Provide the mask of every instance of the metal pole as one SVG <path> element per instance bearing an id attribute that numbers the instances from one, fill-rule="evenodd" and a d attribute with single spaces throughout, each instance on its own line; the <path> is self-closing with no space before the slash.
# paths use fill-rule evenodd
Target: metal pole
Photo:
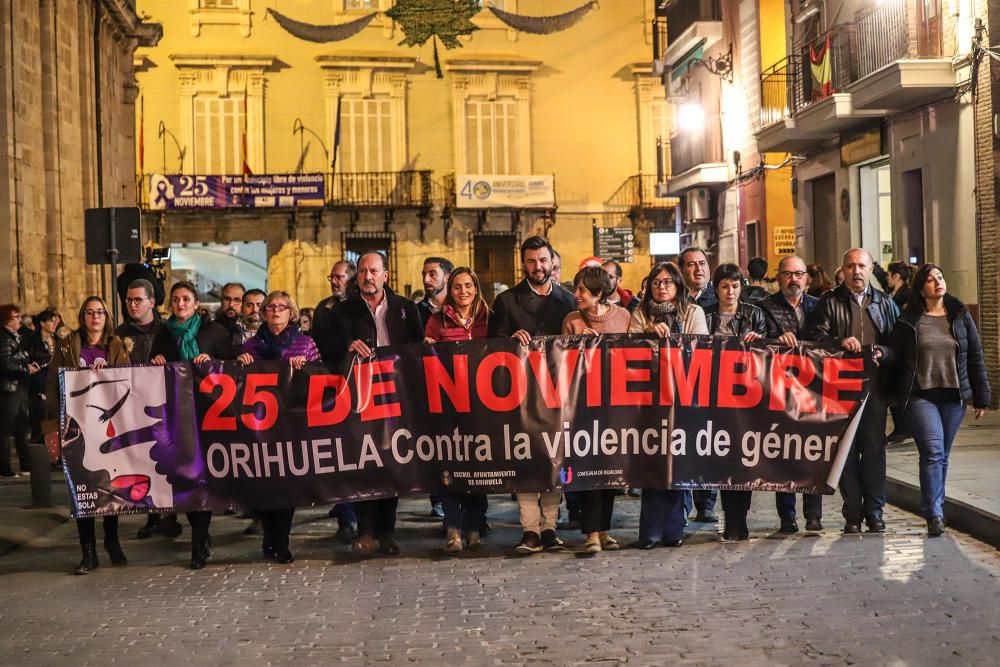
<path id="1" fill-rule="evenodd" d="M 116 329 L 118 325 L 119 307 L 117 289 L 117 260 L 119 252 L 116 241 L 116 208 L 113 207 L 109 209 L 109 216 L 110 238 L 108 251 L 111 267 L 111 287 L 112 293 L 111 297 L 113 317 L 113 325 Z"/>

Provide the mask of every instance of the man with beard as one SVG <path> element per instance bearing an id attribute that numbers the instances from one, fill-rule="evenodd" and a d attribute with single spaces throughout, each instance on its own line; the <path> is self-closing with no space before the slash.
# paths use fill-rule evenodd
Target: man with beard
<path id="1" fill-rule="evenodd" d="M 706 252 L 699 247 L 688 247 L 681 251 L 678 259 L 690 300 L 705 309 L 719 303 L 715 288 L 710 279 L 710 269 Z M 718 515 L 713 511 L 718 497 L 718 492 L 714 490 L 696 490 L 685 496 L 686 513 L 690 514 L 692 505 L 697 510 L 695 521 L 707 523 L 714 523 L 718 521 Z"/>
<path id="2" fill-rule="evenodd" d="M 124 300 L 128 316 L 127 321 L 118 327 L 116 333 L 124 342 L 131 364 L 146 364 L 150 363 L 152 345 L 162 326 L 162 320 L 156 308 L 155 286 L 146 279 L 137 279 L 128 284 Z M 177 519 L 177 514 L 171 513 L 163 517 L 158 513 L 148 513 L 146 524 L 137 531 L 137 539 L 146 539 L 158 534 L 171 538 L 177 538 L 182 532 L 182 528 Z M 239 284 L 231 284 L 236 286 L 241 298 L 243 289 Z"/>
<path id="3" fill-rule="evenodd" d="M 423 263 L 422 276 L 425 293 L 425 297 L 417 305 L 421 318 L 421 322 L 426 326 L 432 315 L 442 309 L 447 294 L 446 287 L 451 273 L 454 267 L 452 261 L 439 257 L 427 257 Z"/>
<path id="4" fill-rule="evenodd" d="M 807 329 L 806 324 L 819 300 L 806 292 L 808 276 L 805 262 L 797 256 L 787 256 L 779 262 L 777 276 L 779 291 L 756 303 L 764 311 L 767 328 L 766 337 L 778 340 L 783 345 L 795 348 L 806 335 Z M 780 531 L 784 533 L 795 533 L 799 530 L 796 518 L 796 498 L 794 493 L 779 493 L 775 497 L 776 508 L 780 521 Z M 803 494 L 803 510 L 806 520 L 806 531 L 822 531 L 822 496 L 817 494 Z"/>
<path id="5" fill-rule="evenodd" d="M 334 356 L 326 361 L 339 368 L 350 354 L 365 360 L 373 357 L 375 348 L 392 344 L 413 343 L 423 341 L 424 332 L 416 305 L 410 300 L 393 293 L 386 285 L 389 274 L 387 259 L 381 252 L 366 252 L 359 258 L 357 280 L 360 294 L 348 299 L 332 310 L 333 336 L 331 347 Z M 394 555 L 399 554 L 399 548 L 393 538 L 398 498 L 394 497 L 353 503 L 358 523 L 358 538 L 354 546 L 355 553 L 363 557 L 374 555 L 376 539 L 383 554 Z"/>
<path id="6" fill-rule="evenodd" d="M 816 308 L 811 330 L 813 340 L 834 345 L 857 355 L 866 346 L 872 346 L 871 352 L 880 371 L 870 390 L 859 425 L 840 479 L 840 490 L 843 498 L 844 534 L 860 533 L 862 518 L 867 523 L 869 532 L 884 532 L 883 509 L 885 503 L 886 459 L 886 403 L 889 381 L 886 370 L 892 361 L 892 351 L 889 345 L 892 332 L 899 314 L 899 309 L 891 297 L 869 286 L 874 264 L 871 254 L 863 248 L 854 248 L 845 253 L 843 260 L 844 283 L 822 295 Z"/>
<path id="7" fill-rule="evenodd" d="M 262 323 L 262 317 L 261 308 L 267 293 L 259 289 L 251 289 L 243 295 L 239 318 L 230 330 L 233 347 L 236 353 L 240 352 L 244 343 L 256 334 Z"/>
<path id="8" fill-rule="evenodd" d="M 540 236 L 533 236 L 523 242 L 520 249 L 523 269 L 526 278 L 496 298 L 488 327 L 489 336 L 513 337 L 523 345 L 528 345 L 534 336 L 560 335 L 564 317 L 576 309 L 575 297 L 552 281 L 553 250 L 548 240 Z M 525 555 L 536 553 L 543 549 L 558 550 L 566 548 L 555 532 L 560 492 L 517 493 L 523 536 L 515 551 Z"/>
<path id="9" fill-rule="evenodd" d="M 446 288 L 451 273 L 454 267 L 452 262 L 444 258 L 438 257 L 427 257 L 424 262 L 422 272 L 422 277 L 425 295 L 423 299 L 417 303 L 417 308 L 420 315 L 422 324 L 425 328 L 431 317 L 443 307 L 447 292 Z M 431 505 L 430 517 L 443 519 L 445 515 L 443 506 L 437 496 L 433 494 L 428 497 Z"/>
<path id="10" fill-rule="evenodd" d="M 236 324 L 239 317 L 246 288 L 241 283 L 235 282 L 231 282 L 224 285 L 221 291 L 220 302 L 220 307 L 216 314 L 215 321 L 223 326 L 228 330 Z"/>

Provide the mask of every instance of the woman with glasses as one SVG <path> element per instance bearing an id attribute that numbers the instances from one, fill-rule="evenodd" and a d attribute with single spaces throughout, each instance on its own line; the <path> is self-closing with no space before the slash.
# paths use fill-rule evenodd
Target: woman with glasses
<path id="1" fill-rule="evenodd" d="M 432 315 L 426 323 L 424 341 L 429 344 L 486 338 L 490 310 L 482 296 L 479 279 L 470 267 L 459 267 L 452 270 L 447 281 L 447 292 L 442 309 Z M 446 553 L 459 555 L 463 550 L 463 535 L 465 539 L 465 549 L 474 550 L 481 548 L 480 531 L 485 524 L 488 501 L 486 494 L 457 493 L 445 491 L 439 494 L 444 512 L 444 523 L 446 530 Z"/>
<path id="2" fill-rule="evenodd" d="M 680 269 L 673 262 L 662 262 L 654 265 L 647 278 L 647 288 L 638 307 L 632 312 L 628 333 L 640 333 L 653 334 L 663 338 L 673 334 L 709 334 L 704 312 L 702 308 L 689 299 Z M 632 546 L 645 550 L 653 549 L 659 544 L 672 547 L 681 547 L 685 519 L 684 492 L 680 490 L 656 489 L 647 488 L 642 491 L 639 534 L 639 540 Z"/>
<path id="3" fill-rule="evenodd" d="M 292 297 L 285 291 L 272 291 L 264 300 L 262 306 L 264 323 L 254 335 L 245 342 L 238 360 L 246 366 L 260 360 L 286 360 L 294 369 L 299 370 L 308 362 L 315 362 L 321 359 L 313 339 L 301 332 L 297 323 L 300 313 Z M 262 554 L 264 559 L 284 564 L 293 562 L 294 557 L 289 548 L 289 537 L 294 515 L 294 508 L 263 509 L 257 512 L 263 529 Z"/>
<path id="4" fill-rule="evenodd" d="M 943 509 L 949 454 L 969 402 L 975 407 L 975 419 L 982 417 L 991 401 L 991 392 L 980 338 L 972 315 L 961 301 L 947 293 L 947 283 L 940 268 L 933 264 L 923 264 L 913 277 L 907 307 L 901 312 L 893 331 L 892 346 L 899 364 L 894 402 L 902 409 L 919 451 L 919 474 L 921 493 L 921 510 L 927 522 L 928 536 L 941 536 L 945 528 Z"/>
<path id="5" fill-rule="evenodd" d="M 200 301 L 195 286 L 187 281 L 179 281 L 172 286 L 169 294 L 171 316 L 166 320 L 153 341 L 151 352 L 152 356 L 151 363 L 164 366 L 167 362 L 187 361 L 196 364 L 203 364 L 213 360 L 232 360 L 235 356 L 231 346 L 228 331 L 222 326 L 212 321 L 206 313 L 200 313 Z M 210 541 L 209 530 L 212 511 L 192 511 L 187 513 L 192 532 L 192 542 L 191 569 L 202 569 L 210 557 Z"/>
<path id="6" fill-rule="evenodd" d="M 51 362 L 46 393 L 47 413 L 49 419 L 58 419 L 60 404 L 59 375 L 58 369 L 63 368 L 75 369 L 80 368 L 100 369 L 112 366 L 124 366 L 130 363 L 125 344 L 114 332 L 109 314 L 102 297 L 90 296 L 84 302 L 78 315 L 78 328 L 57 344 Z M 76 520 L 83 557 L 74 573 L 84 576 L 99 566 L 96 544 L 95 518 L 82 518 Z M 114 566 L 122 566 L 128 563 L 120 544 L 118 534 L 119 520 L 117 514 L 103 517 L 104 545 Z"/>
<path id="7" fill-rule="evenodd" d="M 734 264 L 728 263 L 717 266 L 712 279 L 719 302 L 705 309 L 709 333 L 724 336 L 735 336 L 748 343 L 759 339 L 766 335 L 767 328 L 764 314 L 761 308 L 740 300 L 744 278 L 741 268 Z M 752 495 L 750 491 L 722 490 L 720 494 L 725 517 L 723 539 L 736 541 L 749 539 L 747 516 L 751 503 Z"/>

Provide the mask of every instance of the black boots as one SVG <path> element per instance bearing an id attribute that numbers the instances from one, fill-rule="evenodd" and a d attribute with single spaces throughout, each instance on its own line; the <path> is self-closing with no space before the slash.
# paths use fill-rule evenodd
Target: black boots
<path id="1" fill-rule="evenodd" d="M 82 552 L 82 558 L 75 571 L 75 575 L 84 575 L 88 574 L 99 566 L 99 562 L 95 543 L 88 543 L 86 544 L 81 544 Z"/>
<path id="2" fill-rule="evenodd" d="M 110 537 L 106 536 L 104 540 L 104 545 L 113 566 L 122 566 L 127 565 L 127 559 L 122 549 L 117 536 Z"/>

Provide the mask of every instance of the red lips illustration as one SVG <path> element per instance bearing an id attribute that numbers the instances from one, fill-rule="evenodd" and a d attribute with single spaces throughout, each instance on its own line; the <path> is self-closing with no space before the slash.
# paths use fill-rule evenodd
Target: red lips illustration
<path id="1" fill-rule="evenodd" d="M 150 478 L 145 475 L 122 475 L 112 479 L 110 483 L 112 488 L 117 492 L 121 494 L 127 493 L 129 498 L 135 502 L 140 501 L 148 495 L 150 487 Z"/>

